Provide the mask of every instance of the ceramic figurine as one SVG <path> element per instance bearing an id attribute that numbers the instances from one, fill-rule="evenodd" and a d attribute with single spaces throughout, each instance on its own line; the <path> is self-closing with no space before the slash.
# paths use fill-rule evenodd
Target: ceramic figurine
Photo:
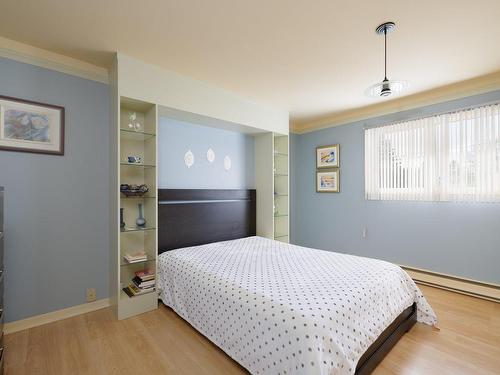
<path id="1" fill-rule="evenodd" d="M 138 115 L 134 112 L 130 112 L 132 113 L 129 113 L 129 122 L 128 127 L 136 131 L 140 131 L 141 130 L 141 126 L 140 123 L 136 122 L 137 116 Z"/>
<path id="2" fill-rule="evenodd" d="M 143 216 L 143 204 L 141 203 L 138 204 L 138 209 L 139 215 L 137 219 L 136 220 L 136 225 L 139 227 L 143 227 L 146 225 L 146 221 Z"/>

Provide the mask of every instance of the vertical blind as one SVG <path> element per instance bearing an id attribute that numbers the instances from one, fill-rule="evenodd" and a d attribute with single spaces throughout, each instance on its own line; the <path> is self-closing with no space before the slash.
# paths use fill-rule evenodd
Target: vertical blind
<path id="1" fill-rule="evenodd" d="M 373 128 L 365 129 L 365 199 L 384 200 L 458 201 L 500 202 L 500 104 L 494 104 L 481 107 Z"/>

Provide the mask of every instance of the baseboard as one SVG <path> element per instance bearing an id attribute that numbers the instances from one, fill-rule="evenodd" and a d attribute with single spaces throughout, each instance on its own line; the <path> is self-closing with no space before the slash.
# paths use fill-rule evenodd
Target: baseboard
<path id="1" fill-rule="evenodd" d="M 473 280 L 425 270 L 406 266 L 401 266 L 410 276 L 414 281 L 418 283 L 452 291 L 500 303 L 500 285 Z M 110 306 L 110 301 L 108 297 L 94 302 L 79 305 L 63 309 L 4 324 L 4 333 L 9 334 L 53 322 L 105 308 Z"/>
<path id="2" fill-rule="evenodd" d="M 406 266 L 401 266 L 410 276 L 414 281 L 418 283 L 452 291 L 467 295 L 500 303 L 500 285 L 496 284 L 483 282 L 465 278 L 444 274 Z"/>
<path id="3" fill-rule="evenodd" d="M 11 322 L 4 324 L 4 334 L 8 334 L 20 331 L 38 326 L 57 321 L 105 308 L 110 306 L 110 302 L 109 298 L 105 298 L 96 301 L 75 306 L 47 313 L 16 321 Z"/>

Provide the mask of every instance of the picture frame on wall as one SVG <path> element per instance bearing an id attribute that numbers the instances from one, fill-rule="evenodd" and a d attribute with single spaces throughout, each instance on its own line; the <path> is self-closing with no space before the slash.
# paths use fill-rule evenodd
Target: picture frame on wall
<path id="1" fill-rule="evenodd" d="M 16 98 L 4 96 L 0 96 L 0 150 L 59 155 L 64 155 L 64 140 L 65 108 L 60 106 L 42 103 Z"/>
<path id="2" fill-rule="evenodd" d="M 316 148 L 316 165 L 317 169 L 328 168 L 336 168 L 340 167 L 339 154 L 339 144 L 334 144 L 332 145 L 320 146 Z"/>
<path id="3" fill-rule="evenodd" d="M 331 170 L 324 170 L 316 172 L 316 191 L 319 193 L 340 193 L 339 169 L 333 169 Z"/>

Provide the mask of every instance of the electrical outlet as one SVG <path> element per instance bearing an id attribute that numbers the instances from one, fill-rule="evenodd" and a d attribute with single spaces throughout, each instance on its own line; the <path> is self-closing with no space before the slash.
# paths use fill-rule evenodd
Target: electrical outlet
<path id="1" fill-rule="evenodd" d="M 89 302 L 94 302 L 96 299 L 96 289 L 94 288 L 87 288 L 86 293 L 86 301 Z"/>

